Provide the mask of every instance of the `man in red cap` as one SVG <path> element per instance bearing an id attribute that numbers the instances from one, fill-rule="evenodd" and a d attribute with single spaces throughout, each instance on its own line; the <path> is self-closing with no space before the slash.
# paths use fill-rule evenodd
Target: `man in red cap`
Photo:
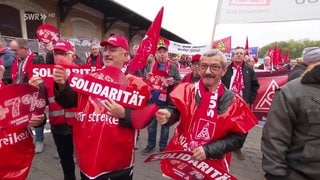
<path id="1" fill-rule="evenodd" d="M 40 88 L 44 88 L 46 92 L 49 110 L 48 112 L 51 131 L 57 150 L 60 160 L 61 166 L 63 170 L 64 179 L 76 180 L 75 171 L 74 153 L 73 142 L 72 127 L 69 122 L 75 121 L 75 114 L 76 110 L 75 108 L 65 109 L 58 105 L 54 99 L 54 85 L 52 81 L 48 80 L 45 82 L 41 77 L 35 76 L 30 78 L 29 84 Z M 73 48 L 69 41 L 60 40 L 56 42 L 53 48 L 53 53 L 55 64 L 71 64 L 75 62 L 76 56 Z"/>
<path id="2" fill-rule="evenodd" d="M 85 180 L 88 179 L 114 179 L 131 180 L 133 175 L 134 155 L 134 149 L 136 141 L 137 130 L 133 128 L 131 117 L 131 109 L 119 104 L 116 100 L 111 98 L 101 99 L 86 94 L 78 93 L 72 90 L 68 82 L 68 75 L 62 66 L 56 64 L 53 76 L 55 83 L 55 99 L 59 105 L 65 108 L 77 107 L 77 120 L 73 125 L 73 138 L 77 155 L 77 162 L 81 172 L 81 178 Z M 103 60 L 105 68 L 93 74 L 97 78 L 109 81 L 115 81 L 111 74 L 119 73 L 124 63 L 129 57 L 129 46 L 125 37 L 118 35 L 113 35 L 99 44 L 104 47 Z M 131 75 L 127 75 L 127 82 L 128 88 L 134 88 L 139 92 L 143 89 L 148 90 L 148 85 L 141 80 L 137 85 L 138 79 Z M 106 72 L 106 68 L 113 71 L 109 74 Z M 116 75 L 121 77 L 121 74 Z M 100 120 L 93 120 L 99 118 Z"/>
<path id="3" fill-rule="evenodd" d="M 192 56 L 191 67 L 192 72 L 191 72 L 184 76 L 184 78 L 180 81 L 183 82 L 189 82 L 193 83 L 199 81 L 200 79 L 200 75 L 199 62 L 201 55 L 199 54 L 197 54 Z"/>
<path id="4" fill-rule="evenodd" d="M 74 49 L 71 43 L 67 41 L 62 40 L 58 40 L 60 41 L 57 41 L 53 48 L 53 54 L 55 58 L 55 63 L 59 64 L 62 63 L 71 64 L 76 59 L 76 55 L 75 54 Z M 63 58 L 58 58 L 61 57 Z M 58 63 L 57 61 L 58 59 Z M 61 59 L 61 63 L 60 61 Z"/>

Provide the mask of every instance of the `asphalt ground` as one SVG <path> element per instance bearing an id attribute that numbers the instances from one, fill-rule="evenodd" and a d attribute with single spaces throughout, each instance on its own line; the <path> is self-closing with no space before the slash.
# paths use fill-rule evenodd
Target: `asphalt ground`
<path id="1" fill-rule="evenodd" d="M 245 143 L 242 149 L 245 155 L 245 160 L 238 160 L 234 154 L 231 164 L 231 172 L 229 172 L 240 180 L 263 180 L 263 172 L 261 166 L 261 161 L 262 157 L 260 149 L 260 143 L 262 131 L 262 126 L 258 125 L 250 131 L 248 135 Z M 59 160 L 59 159 L 55 157 L 56 152 L 56 148 L 53 141 L 52 136 L 50 132 L 50 126 L 46 124 L 45 137 L 45 147 L 44 152 L 35 155 L 27 180 L 63 180 L 63 175 Z M 140 153 L 147 143 L 147 128 L 140 130 L 140 137 L 139 141 L 140 147 L 136 152 L 136 161 L 134 169 L 134 173 L 133 180 L 163 180 L 168 178 L 163 177 L 158 161 L 145 163 L 143 162 L 148 156 L 146 155 L 144 156 Z M 80 173 L 77 166 L 76 171 L 77 178 L 80 179 Z M 173 129 L 175 127 L 171 127 L 170 131 L 170 135 L 172 135 Z M 155 152 L 159 150 L 156 146 Z"/>

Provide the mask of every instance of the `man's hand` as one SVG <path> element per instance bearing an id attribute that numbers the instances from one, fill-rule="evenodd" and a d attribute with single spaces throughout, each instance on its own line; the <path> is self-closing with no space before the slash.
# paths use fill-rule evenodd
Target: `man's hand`
<path id="1" fill-rule="evenodd" d="M 33 78 L 32 76 L 28 82 L 30 86 L 31 85 L 35 87 L 39 88 L 39 85 L 45 81 L 40 77 L 33 76 Z"/>
<path id="2" fill-rule="evenodd" d="M 68 75 L 64 67 L 60 65 L 56 65 L 54 66 L 55 68 L 54 67 L 53 77 L 54 81 L 58 84 L 60 90 L 64 88 L 67 82 L 68 76 Z"/>
<path id="3" fill-rule="evenodd" d="M 206 159 L 206 156 L 203 146 L 200 146 L 196 148 L 191 152 L 193 153 L 192 158 L 198 161 L 202 161 Z"/>
<path id="4" fill-rule="evenodd" d="M 124 107 L 113 100 L 109 98 L 108 99 L 104 101 L 105 108 L 108 110 L 107 114 L 112 116 L 116 118 L 124 118 L 125 116 L 125 111 Z"/>
<path id="5" fill-rule="evenodd" d="M 39 126 L 45 119 L 45 118 L 44 114 L 40 115 L 38 115 L 32 114 L 31 119 L 30 117 L 29 125 L 32 126 Z"/>
<path id="6" fill-rule="evenodd" d="M 171 115 L 170 111 L 167 109 L 160 109 L 156 112 L 155 116 L 156 114 L 156 119 L 160 125 L 163 125 L 167 123 L 169 119 L 169 118 Z"/>

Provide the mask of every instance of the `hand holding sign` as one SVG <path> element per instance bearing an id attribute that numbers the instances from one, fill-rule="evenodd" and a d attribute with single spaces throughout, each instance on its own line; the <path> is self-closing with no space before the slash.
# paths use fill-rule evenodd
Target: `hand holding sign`
<path id="1" fill-rule="evenodd" d="M 45 81 L 40 77 L 34 76 L 30 78 L 28 82 L 28 84 L 29 84 L 35 87 L 39 88 L 40 84 L 41 84 Z"/>
<path id="2" fill-rule="evenodd" d="M 31 116 L 29 123 L 30 126 L 39 126 L 45 119 L 45 117 L 43 113 L 39 115 L 33 114 Z"/>
<path id="3" fill-rule="evenodd" d="M 58 84 L 59 88 L 61 88 L 65 86 L 68 78 L 68 75 L 65 68 L 63 66 L 59 65 L 55 65 L 55 68 L 53 73 L 53 77 L 54 81 Z"/>
<path id="4" fill-rule="evenodd" d="M 124 118 L 125 116 L 125 111 L 124 107 L 116 102 L 110 98 L 107 98 L 104 102 L 105 106 L 108 111 L 107 114 L 112 116 L 116 118 Z"/>

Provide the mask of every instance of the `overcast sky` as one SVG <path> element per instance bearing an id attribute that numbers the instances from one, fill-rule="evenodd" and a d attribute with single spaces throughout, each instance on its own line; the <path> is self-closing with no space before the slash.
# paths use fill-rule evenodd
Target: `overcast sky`
<path id="1" fill-rule="evenodd" d="M 174 33 L 188 41 L 194 44 L 210 44 L 213 37 L 215 40 L 230 36 L 232 36 L 232 47 L 245 45 L 246 36 L 248 36 L 249 42 L 249 46 L 263 46 L 276 41 L 286 41 L 291 39 L 300 40 L 307 38 L 314 40 L 320 40 L 320 20 L 271 23 L 236 24 L 219 24 L 214 29 L 214 24 L 218 0 L 200 0 L 196 1 L 192 0 L 134 0 L 116 0 L 116 1 L 143 16 L 151 20 L 153 20 L 162 6 L 164 6 L 164 14 L 162 23 L 162 27 Z M 213 32 L 215 32 L 214 38 L 213 36 Z"/>

